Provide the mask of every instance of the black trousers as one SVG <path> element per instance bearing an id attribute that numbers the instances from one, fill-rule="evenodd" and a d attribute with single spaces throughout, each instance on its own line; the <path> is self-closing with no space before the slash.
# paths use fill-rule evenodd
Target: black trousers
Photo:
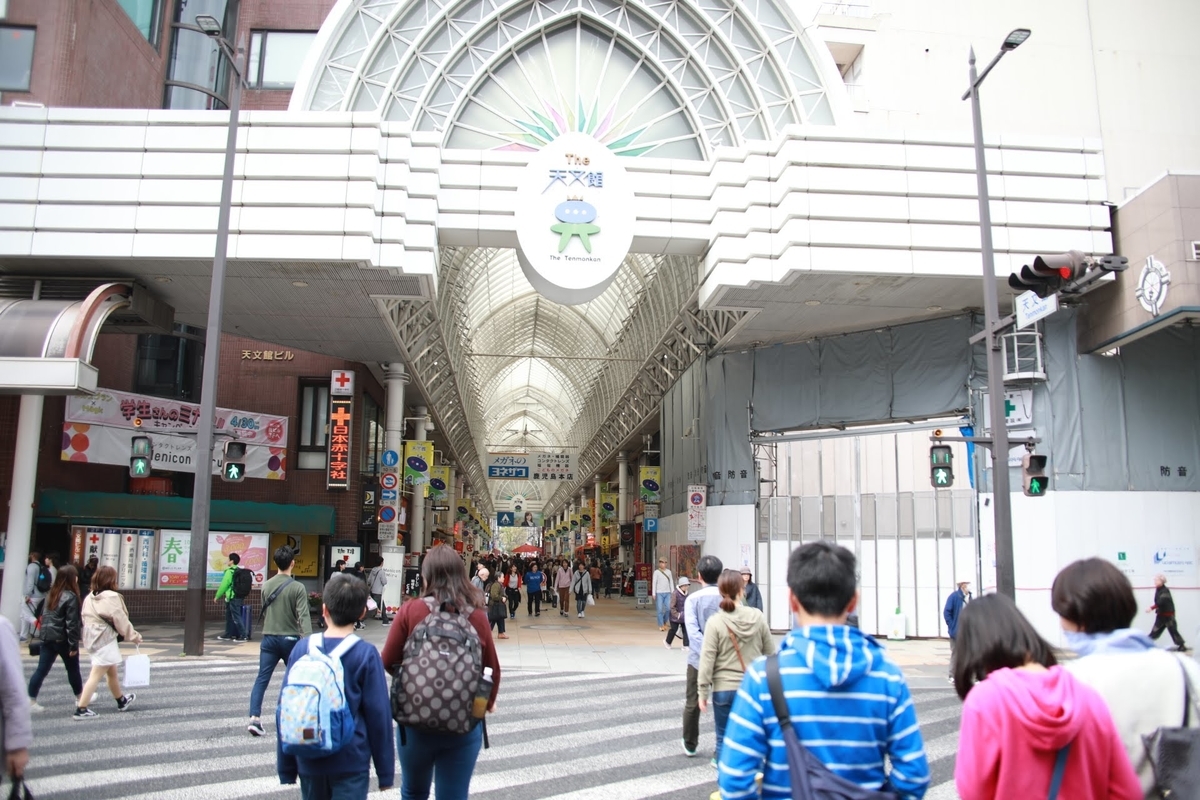
<path id="1" fill-rule="evenodd" d="M 534 613 L 535 609 L 537 614 L 540 614 L 540 611 L 542 595 L 542 591 L 533 592 L 527 591 L 527 614 Z"/>
<path id="2" fill-rule="evenodd" d="M 520 604 L 520 589 L 506 589 L 509 613 L 510 617 L 515 616 L 516 611 Z"/>
<path id="3" fill-rule="evenodd" d="M 1164 630 L 1168 632 L 1172 640 L 1177 647 L 1184 647 L 1184 640 L 1178 631 L 1176 619 L 1174 615 L 1156 615 L 1155 622 L 1149 635 L 1152 639 L 1156 640 L 1160 637 Z"/>

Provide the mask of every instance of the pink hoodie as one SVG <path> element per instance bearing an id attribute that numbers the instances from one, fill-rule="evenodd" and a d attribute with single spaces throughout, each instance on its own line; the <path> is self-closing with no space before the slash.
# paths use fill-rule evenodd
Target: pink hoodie
<path id="1" fill-rule="evenodd" d="M 1009 800 L 1015 798 L 1039 800 L 1048 796 L 1057 751 L 1072 743 L 1058 800 L 1141 800 L 1143 793 L 1107 707 L 1099 694 L 1056 665 L 1045 672 L 1007 669 L 997 670 L 972 688 L 964 702 L 955 774 L 956 786 L 962 800 Z"/>

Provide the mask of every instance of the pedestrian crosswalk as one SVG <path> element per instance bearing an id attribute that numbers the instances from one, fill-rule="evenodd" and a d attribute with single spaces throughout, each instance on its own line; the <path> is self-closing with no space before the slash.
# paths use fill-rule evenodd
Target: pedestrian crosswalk
<path id="1" fill-rule="evenodd" d="M 152 686 L 137 690 L 138 698 L 130 712 L 120 714 L 104 688 L 93 705 L 99 718 L 72 722 L 73 701 L 61 670 L 50 675 L 38 700 L 48 710 L 34 717 L 35 740 L 27 779 L 38 800 L 69 799 L 191 800 L 201 798 L 298 798 L 299 787 L 279 785 L 275 772 L 274 724 L 266 722 L 268 736 L 256 739 L 246 734 L 246 712 L 257 663 L 246 658 L 159 661 L 152 670 Z M 482 752 L 472 780 L 471 797 L 486 800 L 552 798 L 556 800 L 665 800 L 706 798 L 715 787 L 715 771 L 709 764 L 714 741 L 711 713 L 702 717 L 699 756 L 686 759 L 679 743 L 685 676 L 526 672 L 505 671 L 496 712 L 488 720 L 491 748 Z M 932 800 L 953 799 L 952 771 L 961 703 L 950 689 L 936 689 L 913 692 L 935 776 Z M 278 669 L 267 695 L 263 720 L 271 720 L 282 673 Z M 372 797 L 397 796 L 398 792 L 379 793 L 372 778 Z"/>

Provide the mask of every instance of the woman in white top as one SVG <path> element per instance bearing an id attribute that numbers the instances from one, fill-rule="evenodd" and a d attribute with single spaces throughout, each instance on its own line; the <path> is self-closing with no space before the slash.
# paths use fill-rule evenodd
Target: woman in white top
<path id="1" fill-rule="evenodd" d="M 1097 557 L 1073 562 L 1059 573 L 1052 586 L 1052 607 L 1060 617 L 1067 647 L 1081 657 L 1063 665 L 1077 678 L 1094 689 L 1105 699 L 1146 797 L 1156 797 L 1154 774 L 1142 738 L 1161 727 L 1183 727 L 1185 716 L 1185 678 L 1190 682 L 1192 707 L 1186 715 L 1189 727 L 1200 727 L 1200 706 L 1196 705 L 1200 688 L 1200 668 L 1192 658 L 1178 657 L 1160 648 L 1144 633 L 1129 627 L 1139 609 L 1128 578 L 1109 562 Z"/>

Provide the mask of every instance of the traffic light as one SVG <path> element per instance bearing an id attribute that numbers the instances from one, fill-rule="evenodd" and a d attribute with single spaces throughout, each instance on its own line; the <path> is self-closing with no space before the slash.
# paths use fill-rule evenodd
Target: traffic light
<path id="1" fill-rule="evenodd" d="M 246 467 L 245 461 L 247 445 L 235 440 L 226 440 L 223 445 L 222 479 L 228 482 L 240 482 L 244 480 Z"/>
<path id="2" fill-rule="evenodd" d="M 934 488 L 949 488 L 953 485 L 954 479 L 952 460 L 952 448 L 947 445 L 933 445 L 930 449 L 931 483 Z"/>
<path id="3" fill-rule="evenodd" d="M 131 442 L 131 453 L 129 471 L 130 477 L 140 478 L 149 477 L 152 469 L 153 444 L 149 436 L 133 436 Z"/>
<path id="4" fill-rule="evenodd" d="M 1040 497 L 1045 495 L 1048 489 L 1049 479 L 1045 472 L 1048 456 L 1028 453 L 1022 457 L 1022 473 L 1023 491 L 1026 496 Z"/>
<path id="5" fill-rule="evenodd" d="M 1082 251 L 1072 250 L 1065 253 L 1035 257 L 1032 264 L 1023 266 L 1019 273 L 1010 274 L 1008 282 L 1011 289 L 1021 292 L 1032 290 L 1040 297 L 1045 298 L 1059 291 L 1065 284 L 1083 277 L 1088 270 L 1089 261 Z"/>

